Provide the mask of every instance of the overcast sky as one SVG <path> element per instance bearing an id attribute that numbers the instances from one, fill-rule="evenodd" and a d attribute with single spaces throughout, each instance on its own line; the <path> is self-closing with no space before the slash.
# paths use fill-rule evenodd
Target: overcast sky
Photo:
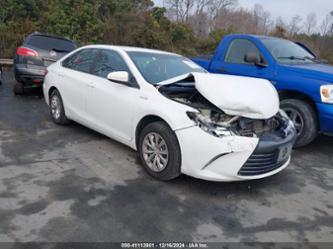
<path id="1" fill-rule="evenodd" d="M 269 11 L 274 19 L 278 17 L 282 18 L 284 22 L 289 22 L 292 17 L 299 14 L 304 20 L 309 13 L 313 12 L 317 15 L 318 25 L 326 15 L 331 11 L 333 11 L 333 0 L 238 0 L 240 6 L 250 9 L 257 3 L 261 4 L 264 8 L 264 9 Z M 163 0 L 155 0 L 156 4 L 162 5 Z"/>
<path id="2" fill-rule="evenodd" d="M 304 20 L 308 14 L 312 12 L 316 14 L 319 22 L 331 11 L 333 10 L 333 0 L 238 0 L 240 6 L 243 6 L 247 8 L 251 8 L 257 3 L 261 4 L 264 8 L 269 11 L 274 18 L 281 17 L 286 23 L 294 16 L 299 14 Z"/>

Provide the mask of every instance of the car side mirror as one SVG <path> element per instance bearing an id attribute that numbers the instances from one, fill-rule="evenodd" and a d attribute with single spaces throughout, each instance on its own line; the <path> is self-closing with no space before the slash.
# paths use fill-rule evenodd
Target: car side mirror
<path id="1" fill-rule="evenodd" d="M 107 79 L 111 81 L 116 83 L 125 84 L 129 83 L 129 73 L 125 71 L 114 71 L 116 72 L 111 72 L 107 75 Z"/>
<path id="2" fill-rule="evenodd" d="M 266 64 L 261 62 L 261 56 L 259 54 L 250 52 L 246 54 L 244 58 L 244 61 L 248 63 L 263 67 L 265 67 L 268 65 Z"/>

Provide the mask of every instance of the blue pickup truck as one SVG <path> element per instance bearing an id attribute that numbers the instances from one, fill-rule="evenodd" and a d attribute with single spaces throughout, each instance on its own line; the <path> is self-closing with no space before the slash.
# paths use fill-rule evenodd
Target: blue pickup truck
<path id="1" fill-rule="evenodd" d="M 333 67 L 318 58 L 306 47 L 300 44 L 284 39 L 266 36 L 248 35 L 241 34 L 237 35 L 229 35 L 224 37 L 213 56 L 205 56 L 194 58 L 192 60 L 212 73 L 228 74 L 268 79 L 275 86 L 279 93 L 281 102 L 281 106 L 294 122 L 298 137 L 296 142 L 295 147 L 299 147 L 304 146 L 312 142 L 316 137 L 318 133 L 326 133 L 333 134 Z"/>

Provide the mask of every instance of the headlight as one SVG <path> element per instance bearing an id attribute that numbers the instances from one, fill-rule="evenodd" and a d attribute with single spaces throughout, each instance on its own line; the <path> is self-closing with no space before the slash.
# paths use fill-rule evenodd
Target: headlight
<path id="1" fill-rule="evenodd" d="M 212 122 L 209 118 L 202 115 L 201 113 L 197 112 L 187 112 L 188 117 L 195 122 L 196 125 L 206 132 L 214 136 L 219 137 L 225 136 L 229 136 L 233 134 L 229 128 L 220 126 Z"/>
<path id="2" fill-rule="evenodd" d="M 320 89 L 321 99 L 323 103 L 329 103 L 333 104 L 333 85 L 322 85 Z"/>
<path id="3" fill-rule="evenodd" d="M 287 137 L 291 132 L 295 132 L 295 128 L 294 124 L 284 110 L 280 109 L 279 112 L 280 115 L 282 119 L 283 124 L 282 125 L 281 131 L 283 132 L 285 137 Z"/>

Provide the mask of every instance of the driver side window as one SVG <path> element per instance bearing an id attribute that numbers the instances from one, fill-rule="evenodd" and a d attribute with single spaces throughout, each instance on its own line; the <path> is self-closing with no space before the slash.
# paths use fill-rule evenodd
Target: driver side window
<path id="1" fill-rule="evenodd" d="M 97 56 L 96 62 L 92 71 L 92 75 L 93 74 L 100 77 L 107 78 L 107 76 L 110 72 L 119 71 L 125 71 L 129 73 L 129 69 L 126 63 L 123 59 L 120 54 L 112 50 L 100 49 Z"/>
<path id="2" fill-rule="evenodd" d="M 245 55 L 248 53 L 255 53 L 260 55 L 260 51 L 259 50 L 254 43 L 248 40 L 244 39 L 236 39 L 231 42 L 231 43 L 228 49 L 227 53 L 225 57 L 225 62 L 229 63 L 244 64 L 248 64 L 245 60 Z"/>

